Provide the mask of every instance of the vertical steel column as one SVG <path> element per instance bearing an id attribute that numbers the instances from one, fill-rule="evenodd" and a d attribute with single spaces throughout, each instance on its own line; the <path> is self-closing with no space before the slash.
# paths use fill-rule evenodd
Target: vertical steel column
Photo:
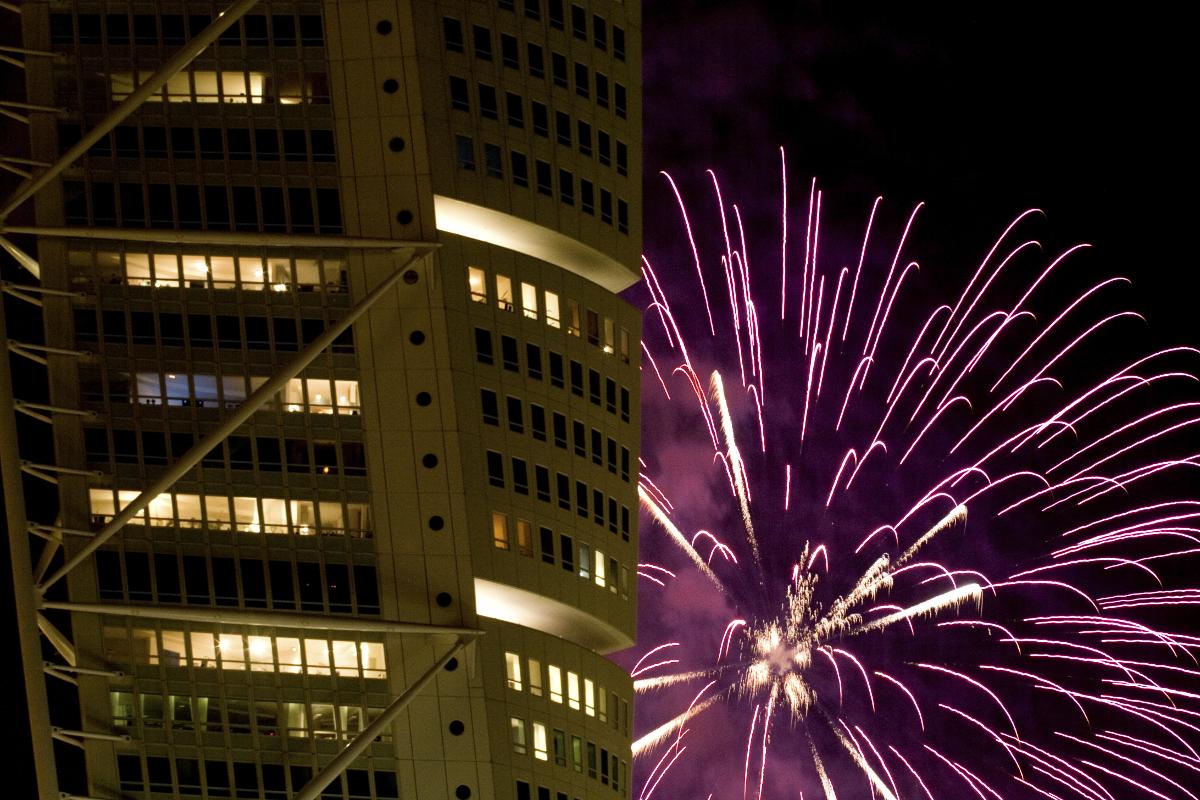
<path id="1" fill-rule="evenodd" d="M 50 719 L 37 617 L 38 598 L 34 586 L 16 426 L 4 309 L 0 299 L 0 384 L 0 475 L 3 486 L 20 654 L 23 668 L 30 725 L 30 736 L 39 800 L 59 800 L 59 794 Z"/>

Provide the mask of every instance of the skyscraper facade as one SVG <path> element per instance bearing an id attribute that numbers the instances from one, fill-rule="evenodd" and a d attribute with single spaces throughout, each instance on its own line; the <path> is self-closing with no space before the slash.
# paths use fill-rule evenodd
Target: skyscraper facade
<path id="1" fill-rule="evenodd" d="M 31 177 L 74 147 L 82 155 L 29 196 L 33 222 L 3 235 L 35 237 L 48 369 L 58 513 L 39 530 L 56 545 L 37 570 L 34 604 L 62 672 L 78 683 L 79 729 L 55 732 L 83 752 L 82 770 L 59 770 L 59 785 L 86 797 L 298 797 L 345 798 L 502 798 L 558 800 L 629 796 L 632 680 L 603 655 L 630 646 L 635 632 L 640 314 L 615 294 L 638 279 L 641 236 L 640 27 L 636 2 L 543 0 L 254 2 L 30 0 L 19 7 L 22 35 L 26 58 Z M 334 756 L 355 743 L 362 749 L 340 766 Z M 190 59 L 175 55 L 213 38 Z"/>

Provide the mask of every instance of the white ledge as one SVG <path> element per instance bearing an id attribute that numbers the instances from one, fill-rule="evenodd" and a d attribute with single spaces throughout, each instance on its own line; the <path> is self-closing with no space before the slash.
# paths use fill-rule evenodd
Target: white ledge
<path id="1" fill-rule="evenodd" d="M 634 643 L 632 639 L 614 626 L 576 607 L 524 589 L 475 577 L 476 610 L 479 616 L 491 618 L 537 630 L 562 638 L 601 654 L 606 654 L 631 647 Z"/>
<path id="2" fill-rule="evenodd" d="M 604 253 L 560 232 L 504 212 L 442 195 L 434 195 L 437 230 L 492 244 L 542 260 L 581 276 L 614 293 L 619 292 L 637 282 L 640 275 Z"/>

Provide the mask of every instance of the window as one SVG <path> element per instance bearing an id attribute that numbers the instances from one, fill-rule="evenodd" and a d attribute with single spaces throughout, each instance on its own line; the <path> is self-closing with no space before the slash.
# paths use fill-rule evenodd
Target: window
<path id="1" fill-rule="evenodd" d="M 525 721 L 517 717 L 510 717 L 510 724 L 512 733 L 513 747 L 514 752 L 518 754 L 527 754 L 526 728 Z M 526 783 L 526 795 L 528 798 L 528 786 Z"/>
<path id="2" fill-rule="evenodd" d="M 598 550 L 595 552 L 594 569 L 594 581 L 596 585 L 602 588 L 606 587 L 607 583 L 607 567 L 604 553 Z"/>
<path id="3" fill-rule="evenodd" d="M 597 15 L 593 15 L 592 21 L 593 23 L 593 40 L 594 46 L 602 50 L 607 50 L 607 25 L 605 19 Z"/>
<path id="4" fill-rule="evenodd" d="M 574 205 L 574 182 L 573 175 L 570 171 L 563 169 L 559 169 L 559 181 L 560 199 L 563 204 L 568 205 Z"/>
<path id="5" fill-rule="evenodd" d="M 551 55 L 552 79 L 554 85 L 564 88 L 568 88 L 567 65 L 567 61 L 564 55 L 553 51 Z"/>
<path id="6" fill-rule="evenodd" d="M 560 328 L 559 305 L 559 299 L 557 294 L 546 290 L 544 294 L 546 322 L 549 326 L 555 328 Z"/>
<path id="7" fill-rule="evenodd" d="M 597 71 L 595 78 L 596 92 L 596 100 L 599 107 L 604 108 L 609 108 L 609 84 L 607 76 Z"/>
<path id="8" fill-rule="evenodd" d="M 484 143 L 485 168 L 487 176 L 493 178 L 503 178 L 502 152 L 500 146 L 490 143 Z"/>
<path id="9" fill-rule="evenodd" d="M 517 343 L 515 338 L 507 335 L 501 335 L 502 360 L 504 368 L 510 371 L 519 372 L 519 367 Z"/>
<path id="10" fill-rule="evenodd" d="M 600 130 L 597 133 L 597 140 L 598 158 L 601 164 L 605 166 L 611 166 L 611 137 L 606 131 Z"/>
<path id="11" fill-rule="evenodd" d="M 510 312 L 514 311 L 513 300 L 512 281 L 508 276 L 497 274 L 495 279 L 498 307 L 502 310 Z"/>
<path id="12" fill-rule="evenodd" d="M 568 300 L 568 321 L 567 334 L 579 337 L 581 334 L 581 323 L 580 308 L 577 302 L 573 300 Z"/>
<path id="13" fill-rule="evenodd" d="M 583 740 L 578 736 L 572 735 L 571 740 L 571 750 L 572 766 L 576 772 L 582 772 L 583 754 Z"/>
<path id="14" fill-rule="evenodd" d="M 510 161 L 514 184 L 521 187 L 528 187 L 529 185 L 527 157 L 521 153 L 514 151 L 510 153 Z"/>
<path id="15" fill-rule="evenodd" d="M 443 31 L 446 49 L 453 52 L 464 52 L 463 31 L 461 21 L 450 17 L 443 17 Z"/>
<path id="16" fill-rule="evenodd" d="M 585 99 L 590 98 L 590 81 L 588 69 L 586 65 L 579 62 L 575 62 L 574 67 L 575 89 L 577 95 Z"/>
<path id="17" fill-rule="evenodd" d="M 600 212 L 601 221 L 607 224 L 612 224 L 612 194 L 607 190 L 601 188 L 601 214 Z"/>
<path id="18" fill-rule="evenodd" d="M 619 61 L 624 61 L 626 56 L 626 43 L 625 32 L 623 28 L 614 25 L 612 30 L 613 50 L 613 54 Z"/>
<path id="19" fill-rule="evenodd" d="M 620 233 L 628 233 L 629 229 L 629 224 L 628 203 L 623 199 L 618 199 L 617 210 L 617 227 Z"/>
<path id="20" fill-rule="evenodd" d="M 486 329 L 475 327 L 475 340 L 477 361 L 486 364 L 494 364 L 494 355 L 491 332 Z"/>
<path id="21" fill-rule="evenodd" d="M 590 546 L 580 542 L 579 549 L 579 564 L 578 571 L 579 577 L 590 580 L 591 574 L 590 566 L 591 562 L 591 553 Z M 586 503 L 586 496 L 584 502 Z"/>
<path id="22" fill-rule="evenodd" d="M 535 472 L 537 499 L 543 502 L 551 503 L 550 482 L 550 476 L 549 469 L 542 465 L 535 465 Z"/>
<path id="23" fill-rule="evenodd" d="M 587 331 L 587 339 L 588 343 L 594 346 L 599 346 L 600 342 L 600 321 L 599 314 L 595 311 L 591 309 L 586 309 Z"/>
<path id="24" fill-rule="evenodd" d="M 618 351 L 622 362 L 627 364 L 630 363 L 630 347 L 629 334 L 626 329 L 622 328 L 619 331 L 618 343 L 620 347 Z"/>
<path id="25" fill-rule="evenodd" d="M 623 119 L 627 117 L 627 94 L 626 87 L 619 83 L 614 83 L 614 105 L 617 116 Z"/>
<path id="26" fill-rule="evenodd" d="M 580 686 L 579 675 L 574 672 L 568 671 L 567 676 L 568 704 L 571 709 L 576 710 L 580 710 Z"/>
<path id="27" fill-rule="evenodd" d="M 457 110 L 466 111 L 470 111 L 469 100 L 468 86 L 465 79 L 451 75 L 450 80 L 450 85 L 451 107 Z"/>
<path id="28" fill-rule="evenodd" d="M 535 286 L 529 283 L 521 282 L 521 291 L 522 309 L 524 317 L 535 320 L 538 319 L 538 294 Z"/>
<path id="29" fill-rule="evenodd" d="M 506 104 L 507 118 L 509 126 L 517 128 L 524 128 L 524 112 L 523 101 L 520 95 L 510 92 L 506 92 Z"/>
<path id="30" fill-rule="evenodd" d="M 560 548 L 563 570 L 569 573 L 574 573 L 574 562 L 573 557 L 574 549 L 573 538 L 564 534 L 560 536 Z"/>
<path id="31" fill-rule="evenodd" d="M 549 363 L 551 379 L 551 386 L 558 388 L 564 388 L 564 381 L 563 358 L 561 354 L 553 351 L 549 352 Z"/>
<path id="32" fill-rule="evenodd" d="M 586 12 L 582 7 L 572 4 L 571 9 L 572 33 L 575 38 L 586 41 L 587 39 L 587 27 Z"/>
<path id="33" fill-rule="evenodd" d="M 473 39 L 475 54 L 476 58 L 489 61 L 492 61 L 492 43 L 490 31 L 488 28 L 477 25 L 473 25 Z"/>
<path id="34" fill-rule="evenodd" d="M 571 118 L 569 114 L 561 111 L 555 111 L 555 125 L 557 142 L 569 148 L 572 144 Z"/>
<path id="35" fill-rule="evenodd" d="M 599 686 L 597 696 L 597 719 L 601 722 L 608 722 L 608 717 L 607 711 L 608 703 L 608 695 L 603 686 Z"/>
<path id="36" fill-rule="evenodd" d="M 580 202 L 581 210 L 589 214 L 594 214 L 594 185 L 590 180 L 581 179 L 580 185 L 581 193 L 581 198 Z"/>
<path id="37" fill-rule="evenodd" d="M 533 743 L 534 757 L 539 760 L 544 761 L 548 761 L 548 755 L 547 730 L 545 725 L 538 722 L 533 722 Z"/>
<path id="38" fill-rule="evenodd" d="M 528 670 L 529 690 L 531 695 L 541 697 L 543 693 L 541 665 L 539 661 L 529 657 L 528 662 Z"/>
<path id="39" fill-rule="evenodd" d="M 548 196 L 553 196 L 552 176 L 550 164 L 539 159 L 535 159 L 537 191 L 541 194 Z"/>
<path id="40" fill-rule="evenodd" d="M 580 154 L 589 157 L 592 155 L 592 127 L 588 122 L 579 121 L 577 124 L 577 134 L 579 150 Z"/>
<path id="41" fill-rule="evenodd" d="M 550 25 L 554 28 L 560 30 L 564 30 L 564 9 L 563 0 L 548 0 L 548 14 Z"/>
<path id="42" fill-rule="evenodd" d="M 614 323 L 612 319 L 608 317 L 603 317 L 603 349 L 605 353 L 610 354 L 614 353 L 615 335 Z"/>
<path id="43" fill-rule="evenodd" d="M 460 169 L 475 170 L 476 166 L 473 141 L 471 137 L 460 135 L 455 135 L 457 164 Z"/>
<path id="44" fill-rule="evenodd" d="M 625 447 L 620 447 L 620 475 L 623 481 L 629 482 L 630 464 L 630 450 Z"/>
<path id="45" fill-rule="evenodd" d="M 530 342 L 526 346 L 526 351 L 527 371 L 530 378 L 539 381 L 543 379 L 541 350 L 540 346 Z"/>
<path id="46" fill-rule="evenodd" d="M 554 442 L 557 447 L 564 449 L 567 447 L 566 420 L 566 416 L 558 412 L 552 412 L 552 417 L 554 438 Z"/>
<path id="47" fill-rule="evenodd" d="M 537 101 L 531 101 L 531 111 L 532 127 L 535 134 L 545 137 L 549 135 L 548 109 L 546 105 Z"/>
<path id="48" fill-rule="evenodd" d="M 521 660 L 519 655 L 510 651 L 505 653 L 506 671 L 508 688 L 518 691 L 522 691 L 523 687 L 521 671 Z"/>
<path id="49" fill-rule="evenodd" d="M 499 421 L 498 400 L 496 392 L 488 389 L 481 389 L 480 391 L 482 414 L 483 420 L 485 424 L 499 426 Z"/>
<path id="50" fill-rule="evenodd" d="M 517 519 L 517 539 L 518 551 L 522 556 L 532 557 L 533 553 L 532 540 L 532 526 L 528 521 L 521 519 Z"/>
<path id="51" fill-rule="evenodd" d="M 477 267 L 468 267 L 468 281 L 470 297 L 472 301 L 480 303 L 487 303 L 486 276 L 484 270 Z"/>
<path id="52" fill-rule="evenodd" d="M 486 454 L 486 458 L 488 475 L 490 485 L 496 487 L 501 488 L 505 487 L 503 460 L 502 456 L 499 452 L 489 450 Z"/>
<path id="53" fill-rule="evenodd" d="M 556 561 L 554 545 L 554 535 L 552 530 L 548 528 L 540 528 L 539 532 L 540 534 L 541 556 L 544 563 L 553 565 Z"/>
<path id="54" fill-rule="evenodd" d="M 591 454 L 592 462 L 598 466 L 602 465 L 603 461 L 603 434 L 599 429 L 591 428 Z M 595 374 L 594 370 L 589 372 Z"/>
<path id="55" fill-rule="evenodd" d="M 563 692 L 562 673 L 560 668 L 556 665 L 550 664 L 548 670 L 550 701 L 560 704 L 563 703 Z"/>
<path id="56" fill-rule="evenodd" d="M 563 473 L 556 473 L 556 477 L 558 500 L 558 504 L 561 509 L 569 511 L 571 508 L 571 502 L 570 481 L 569 476 Z M 565 553 L 564 558 L 570 558 Z"/>
<path id="57" fill-rule="evenodd" d="M 566 736 L 564 731 L 555 728 L 552 732 L 554 763 L 559 766 L 566 766 Z M 560 797 L 565 797 L 565 794 L 560 794 Z"/>
<path id="58" fill-rule="evenodd" d="M 510 549 L 507 515 L 499 512 L 492 512 L 492 519 L 493 542 L 496 549 L 506 550 Z M 489 453 L 489 463 L 490 461 L 490 451 Z"/>
<path id="59" fill-rule="evenodd" d="M 530 409 L 530 418 L 531 431 L 534 438 L 539 441 L 546 441 L 546 416 L 544 407 L 537 404 L 531 404 Z M 615 473 L 615 467 L 612 471 Z"/>
<path id="60" fill-rule="evenodd" d="M 595 716 L 595 685 L 592 679 L 584 678 L 584 711 L 589 716 Z"/>
<path id="61" fill-rule="evenodd" d="M 506 406 L 509 428 L 513 433 L 524 434 L 523 408 L 522 402 L 518 397 L 507 396 Z"/>
<path id="62" fill-rule="evenodd" d="M 596 763 L 597 759 L 596 745 L 589 741 L 587 744 L 587 756 L 588 774 L 590 778 L 595 779 L 597 776 L 597 767 Z"/>
<path id="63" fill-rule="evenodd" d="M 575 360 L 570 361 L 571 385 L 571 389 L 572 393 L 581 398 L 584 396 L 583 387 L 583 368 L 581 363 Z"/>
<path id="64" fill-rule="evenodd" d="M 616 155 L 617 171 L 619 175 L 628 176 L 628 148 L 626 143 L 618 140 L 616 144 Z"/>
<path id="65" fill-rule="evenodd" d="M 576 456 L 584 458 L 587 456 L 586 427 L 582 421 L 578 420 L 573 420 L 572 424 L 574 447 L 574 452 Z"/>
<path id="66" fill-rule="evenodd" d="M 498 103 L 496 90 L 493 86 L 486 84 L 480 84 L 478 88 L 479 101 L 480 105 L 480 112 L 483 117 L 494 120 L 498 119 Z"/>
<path id="67" fill-rule="evenodd" d="M 528 495 L 528 466 L 526 460 L 514 457 L 512 458 L 514 490 L 521 494 Z"/>
<path id="68" fill-rule="evenodd" d="M 524 0 L 524 12 L 526 17 L 533 20 L 541 20 L 540 5 L 540 0 Z"/>
<path id="69" fill-rule="evenodd" d="M 516 38 L 508 34 L 501 33 L 501 48 L 502 62 L 505 67 L 516 69 L 520 69 L 518 42 Z"/>
<path id="70" fill-rule="evenodd" d="M 527 46 L 527 52 L 528 70 L 531 77 L 538 78 L 545 78 L 544 59 L 544 51 L 540 45 L 529 43 Z"/>

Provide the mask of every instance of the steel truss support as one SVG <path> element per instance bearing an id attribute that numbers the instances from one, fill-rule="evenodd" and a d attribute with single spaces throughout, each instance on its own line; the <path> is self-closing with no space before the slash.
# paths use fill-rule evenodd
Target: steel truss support
<path id="1" fill-rule="evenodd" d="M 93 419 L 99 416 L 95 411 L 73 409 L 45 404 L 35 403 L 18 400 L 14 400 L 14 407 L 16 411 L 43 422 L 53 423 L 53 418 L 41 412 L 45 412 L 77 416 Z"/>
<path id="2" fill-rule="evenodd" d="M 460 637 L 449 651 L 442 656 L 336 756 L 332 761 L 295 794 L 293 800 L 318 800 L 323 790 L 367 749 L 385 730 L 423 688 L 434 679 L 439 671 L 467 645 L 470 640 Z"/>
<path id="3" fill-rule="evenodd" d="M 79 674 L 112 678 L 121 678 L 126 677 L 126 673 L 118 670 L 104 670 L 57 664 L 46 660 L 43 665 L 46 672 L 54 671 L 66 673 Z"/>
<path id="4" fill-rule="evenodd" d="M 79 469 L 63 467 L 51 464 L 44 464 L 25 461 L 21 461 L 20 467 L 23 472 L 32 476 L 37 477 L 47 482 L 57 484 L 58 480 L 53 473 L 92 478 L 102 478 L 104 474 L 100 471 Z"/>
<path id="5" fill-rule="evenodd" d="M 89 150 L 92 146 L 135 111 L 149 98 L 163 87 L 167 81 L 185 68 L 256 4 L 258 0 L 236 0 L 201 32 L 191 39 L 112 111 L 95 127 L 89 131 L 51 166 L 35 178 L 27 181 L 11 196 L 0 212 L 0 220 L 6 219 L 14 210 L 48 184 Z M 48 107 L 37 107 L 29 110 L 59 111 Z"/>
<path id="6" fill-rule="evenodd" d="M 59 348 L 38 344 L 26 343 L 15 340 L 8 340 L 7 349 L 14 354 L 20 355 L 44 366 L 48 364 L 47 358 L 40 354 L 73 356 L 85 361 L 91 360 L 95 355 L 88 351 Z"/>
<path id="7" fill-rule="evenodd" d="M 408 273 L 407 267 L 414 261 L 436 248 L 436 244 L 422 243 L 422 249 L 405 261 L 343 316 L 285 364 L 214 429 L 183 455 L 154 482 L 127 505 L 85 545 L 36 588 L 43 596 L 47 589 L 88 558 L 161 494 L 166 491 L 280 391 L 296 376 Z"/>
<path id="8" fill-rule="evenodd" d="M 19 248 L 5 237 L 0 236 L 0 247 L 8 253 L 18 264 L 26 269 L 35 277 L 40 278 L 40 266 L 34 258 Z"/>
<path id="9" fill-rule="evenodd" d="M 132 741 L 132 737 L 127 734 L 115 734 L 99 732 L 65 729 L 58 727 L 52 727 L 51 732 L 53 737 L 62 739 L 64 737 L 76 740 L 83 740 L 88 739 L 113 742 L 128 742 Z"/>

